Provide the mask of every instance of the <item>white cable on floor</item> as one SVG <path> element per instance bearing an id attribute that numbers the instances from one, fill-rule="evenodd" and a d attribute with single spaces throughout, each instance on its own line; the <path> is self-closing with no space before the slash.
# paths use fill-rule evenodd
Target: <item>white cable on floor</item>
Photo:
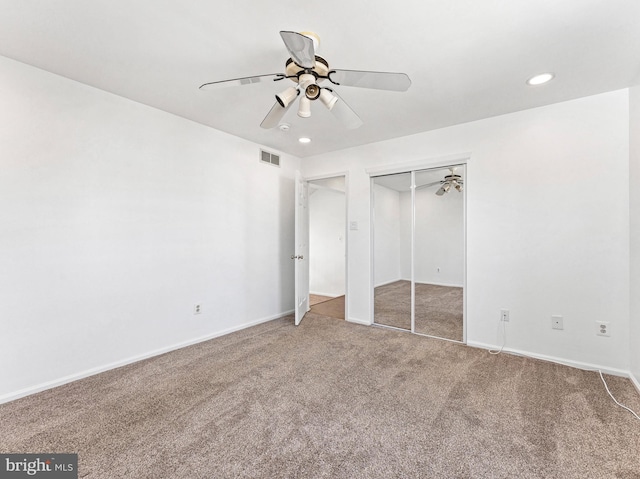
<path id="1" fill-rule="evenodd" d="M 608 386 L 600 369 L 596 370 L 589 370 L 598 372 L 608 394 L 615 403 L 615 404 L 631 413 L 636 419 L 640 420 L 640 416 L 633 410 L 617 401 L 617 400 L 613 395 L 608 387 Z M 499 350 L 488 350 L 489 354 L 495 355 L 500 354 L 503 350 L 506 343 L 506 328 L 505 321 L 501 321 L 503 329 L 503 342 Z M 558 364 L 562 364 L 561 362 L 557 362 Z"/>
<path id="2" fill-rule="evenodd" d="M 609 389 L 601 371 L 599 369 L 598 372 L 607 392 L 614 402 L 619 406 L 628 411 L 635 416 L 636 419 L 640 420 L 640 416 L 631 409 L 628 407 L 618 402 Z"/>
<path id="3" fill-rule="evenodd" d="M 502 320 L 502 317 L 500 321 L 502 323 L 503 335 L 503 341 L 501 346 L 499 350 L 489 350 L 488 352 L 491 354 L 496 355 L 501 353 L 506 343 L 506 322 Z"/>

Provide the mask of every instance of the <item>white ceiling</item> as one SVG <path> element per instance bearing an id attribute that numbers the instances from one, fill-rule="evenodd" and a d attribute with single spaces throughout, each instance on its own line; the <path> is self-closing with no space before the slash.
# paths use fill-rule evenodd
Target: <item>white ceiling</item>
<path id="1" fill-rule="evenodd" d="M 172 0 L 0 0 L 0 54 L 273 148 L 280 151 L 303 157 L 631 86 L 640 82 L 640 0 L 406 0 L 402 2 L 325 0 L 320 2 L 237 0 L 232 1 Z M 274 102 L 274 94 L 283 89 L 283 82 L 250 85 L 210 91 L 197 90 L 201 83 L 245 76 L 283 72 L 287 55 L 279 30 L 314 31 L 322 38 L 318 52 L 333 68 L 363 70 L 406 72 L 413 82 L 408 92 L 402 93 L 341 87 L 335 89 L 365 122 L 358 130 L 346 130 L 318 101 L 312 105 L 312 118 L 299 119 L 293 107 L 282 120 L 291 124 L 290 132 L 262 129 L 258 126 Z M 540 87 L 528 87 L 524 81 L 535 73 L 555 71 L 555 81 Z M 296 141 L 299 136 L 310 136 L 313 142 L 303 146 Z"/>

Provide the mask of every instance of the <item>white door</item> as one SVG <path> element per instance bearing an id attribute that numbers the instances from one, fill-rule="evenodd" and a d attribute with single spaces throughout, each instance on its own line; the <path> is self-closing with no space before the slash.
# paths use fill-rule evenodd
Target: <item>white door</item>
<path id="1" fill-rule="evenodd" d="M 295 194 L 296 198 L 295 207 L 295 246 L 296 250 L 292 258 L 295 263 L 295 325 L 299 325 L 303 317 L 309 309 L 309 246 L 308 242 L 309 232 L 308 189 L 308 183 L 304 181 L 299 171 L 296 172 Z"/>

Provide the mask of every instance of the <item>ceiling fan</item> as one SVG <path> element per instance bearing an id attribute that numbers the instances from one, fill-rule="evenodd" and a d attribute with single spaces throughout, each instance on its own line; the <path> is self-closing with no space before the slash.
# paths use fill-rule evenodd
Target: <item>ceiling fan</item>
<path id="1" fill-rule="evenodd" d="M 394 91 L 406 91 L 412 82 L 406 73 L 376 72 L 332 69 L 325 59 L 315 54 L 320 39 L 315 33 L 307 32 L 280 31 L 280 35 L 290 55 L 285 64 L 285 73 L 276 73 L 205 83 L 198 88 L 205 90 L 211 90 L 221 87 L 247 85 L 271 81 L 275 82 L 287 79 L 294 83 L 276 95 L 276 102 L 261 123 L 262 128 L 268 129 L 276 127 L 294 102 L 300 96 L 298 116 L 305 118 L 311 116 L 311 102 L 319 99 L 324 105 L 346 128 L 353 129 L 360 127 L 363 122 L 359 117 L 333 89 L 334 85 L 347 86 Z"/>
<path id="2" fill-rule="evenodd" d="M 440 184 L 440 188 L 434 193 L 439 196 L 442 196 L 449 191 L 452 187 L 459 192 L 463 191 L 464 182 L 461 176 L 455 173 L 455 167 L 448 168 L 451 173 L 445 176 L 443 180 L 441 180 L 423 185 L 417 186 L 416 189 L 420 189 L 429 187 Z"/>

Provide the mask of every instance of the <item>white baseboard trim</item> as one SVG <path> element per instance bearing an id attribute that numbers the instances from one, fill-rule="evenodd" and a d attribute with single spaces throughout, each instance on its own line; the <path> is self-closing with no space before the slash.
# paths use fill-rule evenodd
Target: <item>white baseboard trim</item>
<path id="1" fill-rule="evenodd" d="M 325 296 L 333 298 L 336 298 L 340 296 L 342 296 L 345 294 L 340 294 L 336 295 L 336 294 L 320 292 L 310 291 L 309 294 L 317 295 L 321 296 Z"/>
<path id="2" fill-rule="evenodd" d="M 416 281 L 416 285 L 417 284 L 434 285 L 437 286 L 452 287 L 463 288 L 463 284 L 444 283 L 432 282 L 422 282 Z"/>
<path id="3" fill-rule="evenodd" d="M 640 382 L 633 373 L 630 373 L 629 376 L 630 379 L 636 388 L 639 394 L 640 394 Z"/>
<path id="4" fill-rule="evenodd" d="M 577 361 L 540 354 L 516 349 L 504 348 L 502 352 L 520 356 L 538 359 L 563 365 L 585 370 L 597 371 L 599 370 L 606 374 L 625 377 L 631 377 L 630 371 L 616 368 L 612 368 L 585 362 Z M 468 341 L 466 345 L 473 347 L 490 350 L 499 350 L 500 346 Z"/>
<path id="5" fill-rule="evenodd" d="M 252 321 L 247 323 L 193 339 L 155 350 L 101 366 L 93 368 L 50 381 L 26 388 L 0 396 L 0 404 L 5 403 L 40 392 L 75 381 L 104 372 L 182 348 L 206 341 L 263 323 L 277 319 L 294 313 L 294 309 L 282 313 Z"/>
<path id="6" fill-rule="evenodd" d="M 354 318 L 347 318 L 347 321 L 350 322 L 357 324 L 369 326 L 371 325 L 371 322 L 370 321 Z"/>
<path id="7" fill-rule="evenodd" d="M 388 281 L 380 283 L 375 285 L 375 288 L 382 286 L 388 285 L 399 281 L 409 281 L 411 280 L 406 280 L 402 278 L 398 278 L 398 279 Z"/>
<path id="8" fill-rule="evenodd" d="M 437 286 L 454 287 L 462 288 L 465 285 L 459 284 L 448 283 L 428 282 L 423 282 L 417 281 L 414 283 L 418 284 L 433 285 Z M 375 288 L 383 286 L 394 283 L 400 281 L 406 281 L 410 283 L 411 279 L 402 278 L 398 278 L 398 279 L 385 282 L 376 285 Z M 312 293 L 315 294 L 320 294 L 318 293 Z"/>

